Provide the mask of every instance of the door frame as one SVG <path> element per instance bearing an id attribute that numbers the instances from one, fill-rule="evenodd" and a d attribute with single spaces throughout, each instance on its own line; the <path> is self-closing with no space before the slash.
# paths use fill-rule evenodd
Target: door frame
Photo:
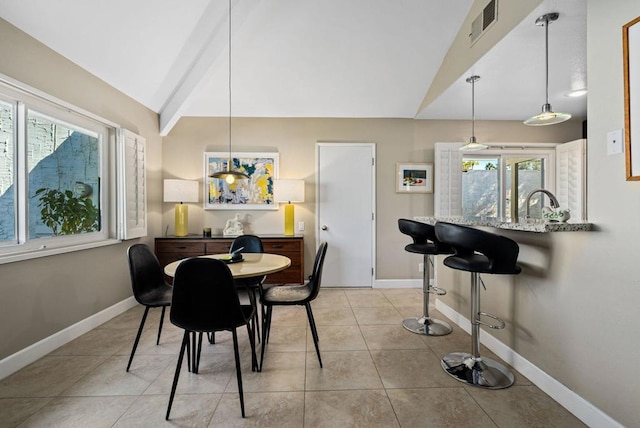
<path id="1" fill-rule="evenodd" d="M 377 196 L 376 179 L 377 164 L 376 153 L 376 143 L 344 141 L 320 141 L 316 142 L 315 154 L 316 158 L 315 167 L 316 180 L 315 189 L 315 198 L 316 202 L 315 219 L 316 226 L 315 233 L 316 248 L 318 248 L 319 242 L 319 237 L 321 233 L 319 198 L 320 192 L 319 187 L 320 147 L 326 146 L 339 147 L 369 147 L 371 150 L 372 164 L 370 181 L 371 185 L 371 211 L 372 215 L 371 228 L 371 252 L 370 256 L 372 272 L 370 286 L 369 288 L 375 288 L 375 284 L 377 277 L 376 255 L 377 243 L 376 231 L 377 227 L 376 194 Z"/>

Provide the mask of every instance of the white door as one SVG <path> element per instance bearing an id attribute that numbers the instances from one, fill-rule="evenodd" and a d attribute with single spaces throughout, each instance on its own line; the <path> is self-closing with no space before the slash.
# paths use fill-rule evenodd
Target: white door
<path id="1" fill-rule="evenodd" d="M 328 247 L 322 275 L 322 287 L 372 287 L 374 273 L 375 243 L 375 145 L 368 143 L 317 143 L 317 230 L 316 234 L 318 242 L 327 241 Z"/>

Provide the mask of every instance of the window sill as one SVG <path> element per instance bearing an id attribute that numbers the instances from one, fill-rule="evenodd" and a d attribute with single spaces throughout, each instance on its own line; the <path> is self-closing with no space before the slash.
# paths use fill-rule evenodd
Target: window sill
<path id="1" fill-rule="evenodd" d="M 53 248 L 44 248 L 2 255 L 0 255 L 0 264 L 3 264 L 28 260 L 43 257 L 62 254 L 72 252 L 96 248 L 122 243 L 122 241 L 117 239 L 107 239 L 101 241 L 64 246 Z"/>

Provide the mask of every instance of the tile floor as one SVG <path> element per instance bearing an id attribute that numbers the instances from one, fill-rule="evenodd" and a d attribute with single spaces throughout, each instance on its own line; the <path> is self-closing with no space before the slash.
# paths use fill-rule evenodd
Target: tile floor
<path id="1" fill-rule="evenodd" d="M 318 327 L 324 368 L 320 370 L 303 307 L 275 307 L 271 335 L 262 373 L 251 373 L 246 330 L 239 330 L 247 418 L 241 419 L 231 337 L 229 333 L 217 333 L 217 344 L 204 346 L 199 375 L 188 373 L 184 364 L 169 423 L 164 418 L 182 334 L 166 318 L 161 344 L 154 345 L 160 310 L 152 310 L 130 372 L 124 372 L 143 308 L 136 307 L 71 342 L 0 382 L 0 427 L 156 427 L 165 426 L 192 427 L 451 427 L 569 427 L 584 426 L 580 421 L 517 373 L 515 385 L 505 390 L 485 390 L 465 386 L 444 373 L 438 358 L 451 351 L 467 351 L 470 347 L 470 336 L 455 325 L 452 335 L 440 337 L 423 337 L 404 330 L 400 323 L 404 318 L 421 314 L 421 289 L 336 290 L 324 288 L 312 305 Z M 434 310 L 432 316 L 444 318 Z M 491 351 L 482 352 L 495 358 Z"/>

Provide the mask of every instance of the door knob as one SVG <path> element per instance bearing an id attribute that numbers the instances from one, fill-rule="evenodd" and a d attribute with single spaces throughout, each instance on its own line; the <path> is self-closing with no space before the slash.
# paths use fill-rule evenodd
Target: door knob
<path id="1" fill-rule="evenodd" d="M 328 230 L 328 227 L 325 225 L 324 225 L 320 228 L 324 231 Z"/>

